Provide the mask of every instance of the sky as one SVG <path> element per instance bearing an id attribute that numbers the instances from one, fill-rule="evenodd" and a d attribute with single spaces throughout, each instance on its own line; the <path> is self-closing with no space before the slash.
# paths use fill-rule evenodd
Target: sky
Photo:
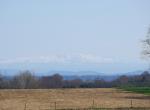
<path id="1" fill-rule="evenodd" d="M 122 72 L 134 71 L 139 70 L 143 70 L 147 68 L 147 62 L 142 60 L 140 54 L 142 49 L 141 46 L 141 40 L 145 38 L 148 28 L 150 25 L 150 0 L 1 0 L 0 3 L 0 69 L 30 69 L 36 71 L 59 70 L 80 71 L 85 70 L 89 70 L 109 73 Z"/>

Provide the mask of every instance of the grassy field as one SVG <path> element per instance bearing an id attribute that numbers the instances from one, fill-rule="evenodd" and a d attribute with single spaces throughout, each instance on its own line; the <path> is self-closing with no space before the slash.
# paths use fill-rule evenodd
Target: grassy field
<path id="1" fill-rule="evenodd" d="M 37 90 L 0 90 L 0 110 L 42 110 L 59 109 L 78 108 L 112 108 L 133 107 L 150 107 L 150 97 L 143 94 L 140 94 L 123 91 L 116 89 L 110 89 L 112 88 L 107 89 L 103 88 L 105 89 L 57 89 Z M 132 106 L 131 103 L 131 99 L 132 101 Z"/>
<path id="2" fill-rule="evenodd" d="M 122 87 L 121 89 L 132 92 L 145 94 L 146 95 L 150 95 L 150 87 Z"/>

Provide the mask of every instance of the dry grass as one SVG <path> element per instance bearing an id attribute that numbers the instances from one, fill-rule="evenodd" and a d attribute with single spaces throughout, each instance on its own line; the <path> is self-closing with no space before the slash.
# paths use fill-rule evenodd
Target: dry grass
<path id="1" fill-rule="evenodd" d="M 28 110 L 31 109 L 29 110 L 50 109 L 50 108 L 53 109 L 55 108 L 55 101 L 56 103 L 56 107 L 59 108 L 88 108 L 92 106 L 93 106 L 93 102 L 94 103 L 94 107 L 104 107 L 109 108 L 126 107 L 130 107 L 131 105 L 131 98 L 133 101 L 133 106 L 136 107 L 150 107 L 150 97 L 141 94 L 137 94 L 133 93 L 125 92 L 115 89 L 51 89 L 47 90 L 1 90 L 0 93 L 0 109 L 5 110 L 24 110 L 25 106 L 25 102 Z"/>

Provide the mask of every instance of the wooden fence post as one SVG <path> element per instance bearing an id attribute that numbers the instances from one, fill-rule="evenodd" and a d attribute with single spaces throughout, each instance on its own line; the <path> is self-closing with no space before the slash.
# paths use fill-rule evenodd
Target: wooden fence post
<path id="1" fill-rule="evenodd" d="M 25 97 L 25 103 L 24 110 L 28 109 L 27 108 L 27 102 L 28 98 L 27 100 L 28 96 L 26 92 Z"/>
<path id="2" fill-rule="evenodd" d="M 131 98 L 131 104 L 130 108 L 133 108 L 133 102 Z"/>
<path id="3" fill-rule="evenodd" d="M 25 102 L 24 110 L 26 110 L 27 106 L 27 103 Z"/>
<path id="4" fill-rule="evenodd" d="M 55 110 L 56 110 L 56 102 L 54 102 L 54 104 Z"/>
<path id="5" fill-rule="evenodd" d="M 93 98 L 92 104 L 92 108 L 93 110 L 95 103 Z"/>

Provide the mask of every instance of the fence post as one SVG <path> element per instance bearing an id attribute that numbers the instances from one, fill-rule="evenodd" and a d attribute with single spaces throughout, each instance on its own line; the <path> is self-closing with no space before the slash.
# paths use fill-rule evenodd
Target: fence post
<path id="1" fill-rule="evenodd" d="M 27 106 L 27 103 L 25 102 L 24 110 L 26 110 Z"/>
<path id="2" fill-rule="evenodd" d="M 55 110 L 56 110 L 56 102 L 54 102 L 54 104 Z"/>
<path id="3" fill-rule="evenodd" d="M 41 110 L 40 104 L 39 106 L 39 110 Z"/>
<path id="4" fill-rule="evenodd" d="M 133 102 L 131 98 L 131 104 L 130 108 L 133 108 Z"/>
<path id="5" fill-rule="evenodd" d="M 27 100 L 28 96 L 26 92 L 25 97 L 25 103 L 24 110 L 28 109 L 27 108 Z"/>
<path id="6" fill-rule="evenodd" d="M 93 98 L 92 104 L 92 108 L 93 110 L 95 103 Z"/>

